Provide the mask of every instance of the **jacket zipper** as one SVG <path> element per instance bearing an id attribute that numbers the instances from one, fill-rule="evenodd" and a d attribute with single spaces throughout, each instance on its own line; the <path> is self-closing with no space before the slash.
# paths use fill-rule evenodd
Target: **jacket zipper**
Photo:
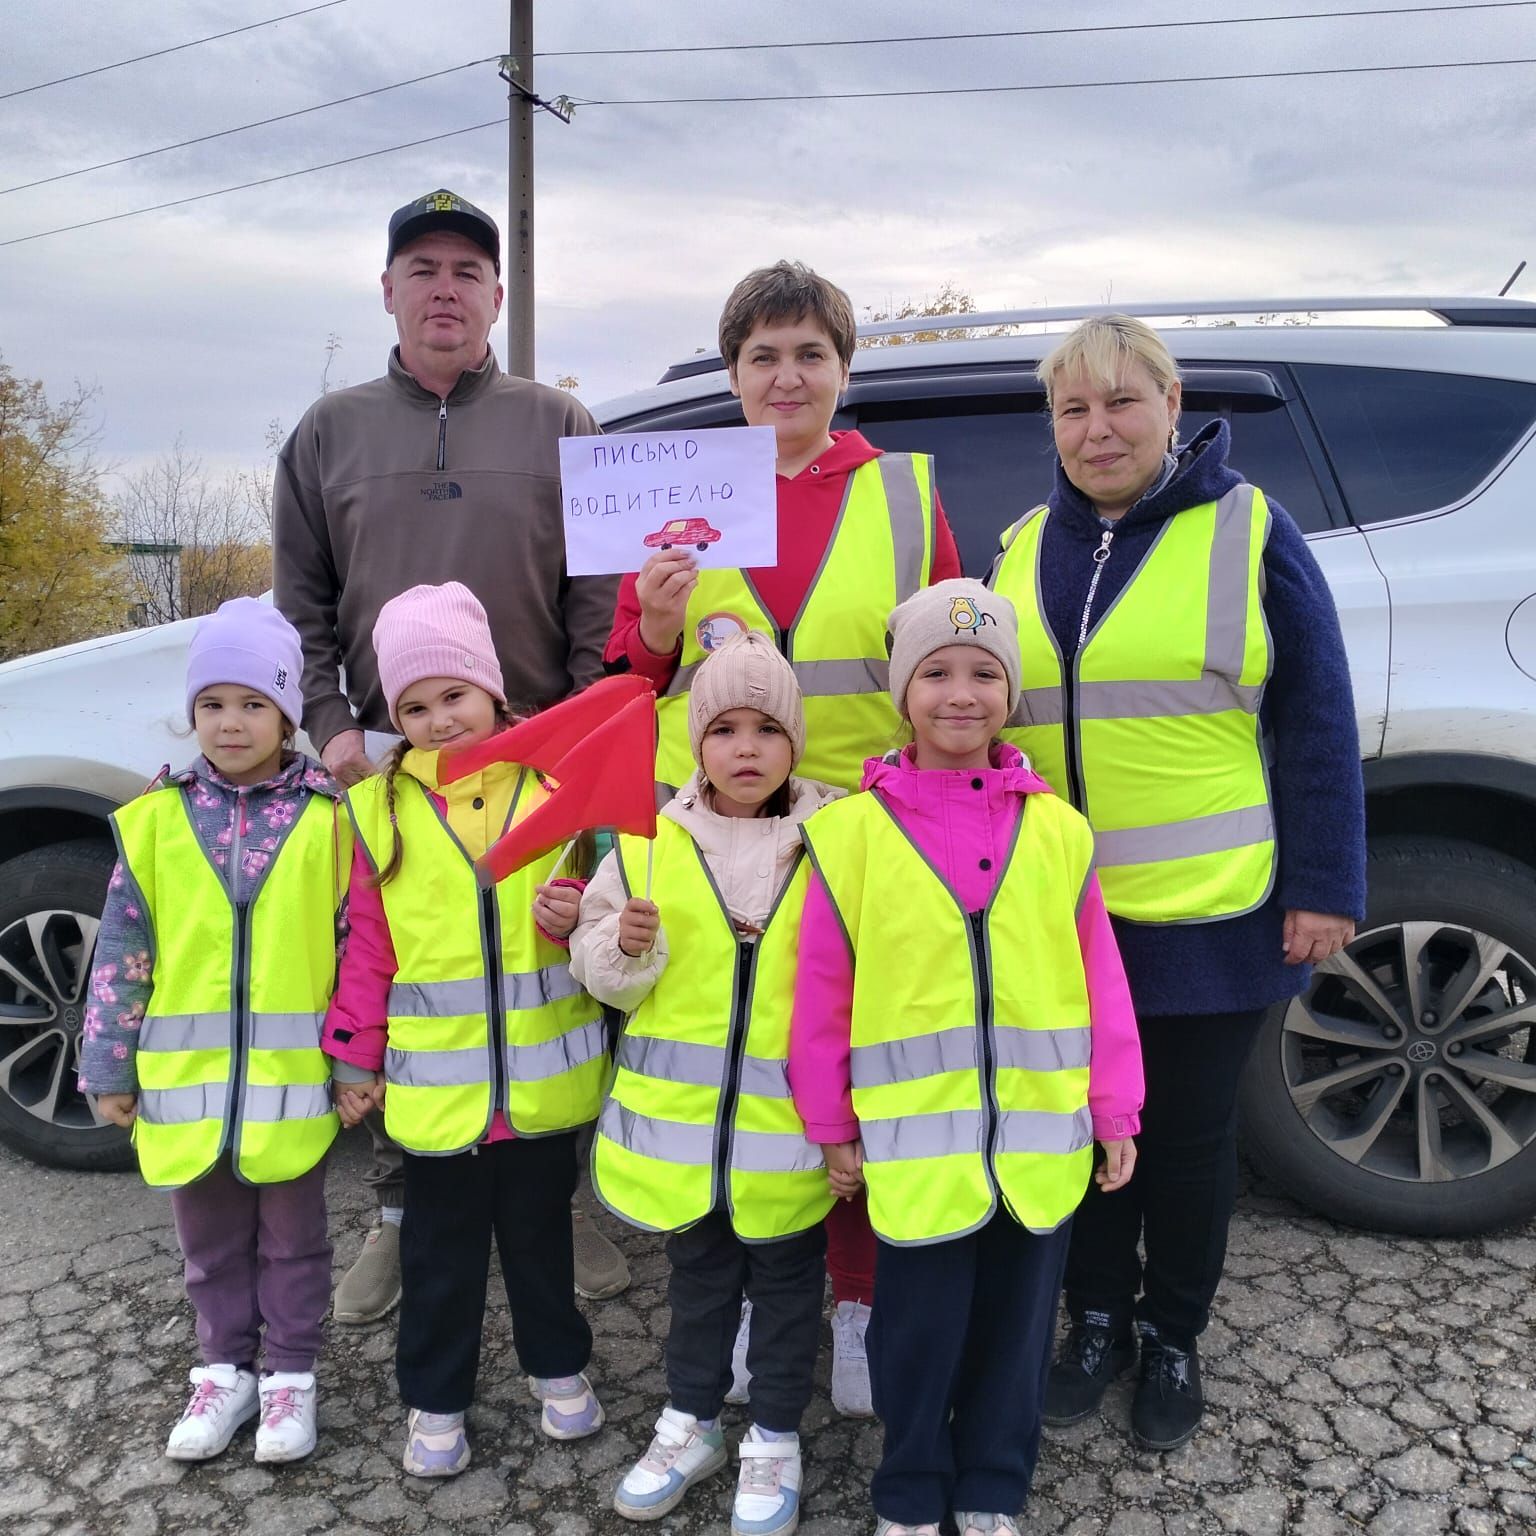
<path id="1" fill-rule="evenodd" d="M 1102 530 L 1100 545 L 1094 551 L 1092 557 L 1095 567 L 1084 603 L 1070 677 L 1064 688 L 1064 710 L 1065 750 L 1069 795 L 1074 807 L 1080 811 L 1084 809 L 1085 797 L 1078 746 L 1075 702 L 1082 654 L 1091 624 L 1092 608 L 1104 567 L 1111 554 L 1111 546 L 1115 530 L 1110 528 Z"/>
<path id="2" fill-rule="evenodd" d="M 978 1023 L 982 1062 L 981 1075 L 982 1105 L 985 1127 L 984 1148 L 989 1180 L 995 1184 L 993 1163 L 1000 1111 L 995 1092 L 995 1062 L 994 1058 L 990 958 L 985 925 L 985 914 L 984 910 L 967 914 L 972 933 L 973 959 L 977 981 Z"/>
<path id="3" fill-rule="evenodd" d="M 728 1054 L 727 1071 L 721 1102 L 720 1122 L 722 1131 L 717 1150 L 717 1192 L 729 1202 L 729 1165 L 734 1132 L 734 1112 L 739 1095 L 739 1088 L 746 1033 L 745 1028 L 746 1005 L 750 995 L 758 945 L 743 942 L 738 945 L 740 953 L 735 997 L 727 1049 Z"/>
<path id="4" fill-rule="evenodd" d="M 233 1162 L 238 1162 L 242 1101 L 248 1048 L 247 1011 L 247 993 L 249 901 L 238 897 L 243 859 L 242 830 L 244 819 L 245 791 L 237 788 L 230 853 L 229 875 L 235 922 L 235 953 L 232 983 L 231 1016 L 233 1060 L 230 1088 L 227 1141 Z"/>
<path id="5" fill-rule="evenodd" d="M 436 468 L 440 471 L 445 470 L 446 460 L 446 441 L 447 401 L 445 397 L 440 402 L 438 421 L 439 425 Z"/>
<path id="6" fill-rule="evenodd" d="M 494 1066 L 494 1089 L 493 1110 L 507 1111 L 506 1050 L 506 1033 L 502 990 L 504 985 L 498 922 L 494 887 L 481 892 L 484 947 L 488 961 L 493 967 L 489 991 L 491 1007 L 490 1020 Z"/>

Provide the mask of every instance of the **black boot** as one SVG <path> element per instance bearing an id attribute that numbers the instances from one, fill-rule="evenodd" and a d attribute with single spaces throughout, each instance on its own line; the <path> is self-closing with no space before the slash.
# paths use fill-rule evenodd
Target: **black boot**
<path id="1" fill-rule="evenodd" d="M 1186 1351 L 1152 1333 L 1143 1333 L 1141 1349 L 1141 1372 L 1132 1407 L 1132 1430 L 1135 1441 L 1144 1448 L 1165 1452 L 1184 1446 L 1192 1437 L 1204 1412 L 1197 1350 L 1193 1340 Z"/>
<path id="2" fill-rule="evenodd" d="M 1129 1333 L 1117 1336 L 1112 1329 L 1087 1323 L 1073 1325 L 1047 1377 L 1043 1415 L 1045 1424 L 1060 1427 L 1076 1423 L 1098 1410 L 1109 1384 L 1133 1365 L 1136 1354 L 1135 1340 Z"/>

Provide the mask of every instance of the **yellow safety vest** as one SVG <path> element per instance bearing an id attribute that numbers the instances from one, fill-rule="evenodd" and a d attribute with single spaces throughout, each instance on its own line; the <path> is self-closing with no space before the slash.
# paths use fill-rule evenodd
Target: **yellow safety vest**
<path id="1" fill-rule="evenodd" d="M 398 872 L 380 888 L 398 966 L 388 999 L 385 1119 L 388 1133 L 411 1153 L 446 1156 L 483 1140 L 498 1108 L 522 1137 L 571 1130 L 595 1118 L 608 1066 L 598 1005 L 571 979 L 566 951 L 539 933 L 531 913 L 535 887 L 551 874 L 559 853 L 550 853 L 490 889 L 481 889 L 471 859 L 419 780 L 403 771 L 395 776 L 395 809 L 403 852 Z M 349 790 L 348 801 L 359 837 L 375 869 L 388 863 L 392 842 L 385 781 L 375 776 Z M 516 774 L 508 827 L 530 815 L 547 797 L 535 774 L 514 765 L 494 765 L 483 774 Z"/>
<path id="2" fill-rule="evenodd" d="M 669 940 L 670 961 L 651 993 L 628 1020 L 618 1049 L 615 1077 L 602 1111 L 593 1150 L 593 1186 L 600 1199 L 622 1219 L 647 1230 L 672 1231 L 691 1225 L 715 1209 L 723 1194 L 737 1235 L 747 1241 L 769 1241 L 807 1229 L 822 1221 L 833 1202 L 820 1149 L 808 1141 L 791 1097 L 786 1070 L 799 927 L 808 880 L 808 864 L 798 859 L 756 944 L 742 943 L 697 845 L 682 826 L 663 817 L 658 823 L 653 891 Z M 626 836 L 618 840 L 620 868 L 627 892 L 645 890 L 645 840 Z"/>
<path id="3" fill-rule="evenodd" d="M 316 794 L 286 830 L 247 901 L 237 906 L 199 839 L 184 789 L 175 785 L 149 792 L 115 812 L 112 819 L 124 870 L 140 896 L 154 944 L 153 990 L 141 1028 L 137 1053 L 138 1113 L 132 1136 L 143 1176 L 150 1186 L 179 1188 L 205 1175 L 228 1148 L 236 1176 L 251 1184 L 285 1183 L 306 1173 L 322 1159 L 340 1127 L 331 1103 L 329 1063 L 320 1050 L 321 1025 L 336 979 L 336 918 L 350 871 L 352 833 L 334 800 Z M 238 835 L 228 851 L 230 871 L 243 859 Z"/>
<path id="4" fill-rule="evenodd" d="M 687 605 L 678 671 L 658 704 L 658 781 L 679 788 L 694 769 L 688 730 L 688 695 L 693 674 L 711 651 L 739 633 L 752 629 L 772 637 L 793 666 L 804 697 L 807 748 L 796 773 L 839 787 L 856 788 L 865 758 L 893 746 L 901 721 L 890 699 L 886 622 L 892 608 L 931 582 L 934 535 L 933 460 L 923 455 L 888 453 L 853 470 L 825 557 L 789 630 L 781 634 L 747 574 L 739 569 L 703 570 Z"/>
<path id="5" fill-rule="evenodd" d="M 1259 712 L 1273 663 L 1263 606 L 1262 558 L 1271 519 L 1261 491 L 1242 483 L 1217 500 L 1184 510 L 1165 522 L 1119 597 L 1094 623 L 1067 676 L 1040 597 L 1039 551 L 1049 509 L 1037 507 L 1005 532 L 990 584 L 1015 603 L 1019 624 L 1024 691 L 1004 737 L 1020 747 L 1043 778 L 1087 815 L 1094 829 L 1100 882 L 1110 912 L 1144 923 L 1204 922 L 1238 915 L 1260 906 L 1272 891 L 1276 865 L 1275 828 Z"/>
<path id="6" fill-rule="evenodd" d="M 939 1242 L 974 1231 L 992 1216 L 999 1196 L 1010 1213 L 1031 1231 L 1051 1231 L 1074 1212 L 1086 1188 L 1092 1161 L 1092 1120 L 1087 1101 L 1091 1037 L 1087 984 L 1076 927 L 1077 909 L 1092 869 L 1093 838 L 1084 819 L 1057 797 L 1042 792 L 1026 798 L 1004 869 L 986 909 L 969 915 L 952 889 L 934 870 L 876 790 L 825 806 L 806 823 L 805 836 L 855 959 L 850 1058 L 854 1109 L 859 1121 L 872 1226 L 885 1241 L 906 1246 Z"/>

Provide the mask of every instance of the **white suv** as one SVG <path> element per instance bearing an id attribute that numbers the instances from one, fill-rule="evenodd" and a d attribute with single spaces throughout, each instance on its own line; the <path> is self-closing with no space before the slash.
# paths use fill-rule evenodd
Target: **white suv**
<path id="1" fill-rule="evenodd" d="M 1274 1012 L 1243 1083 L 1245 1145 L 1255 1165 L 1304 1202 L 1343 1221 L 1420 1233 L 1482 1231 L 1536 1212 L 1536 521 L 1536 304 L 1480 299 L 1376 299 L 1138 306 L 1136 314 L 1190 322 L 1237 314 L 1413 312 L 1423 324 L 1171 324 L 1165 335 L 1184 371 L 1184 433 L 1220 414 L 1232 424 L 1232 464 L 1282 503 L 1301 526 L 1334 591 L 1349 648 L 1365 769 L 1369 839 L 1369 915 L 1347 953 L 1320 970 L 1308 996 Z M 0 666 L 0 1020 L 0 1136 L 42 1158 L 84 1166 L 119 1162 L 124 1144 L 72 1089 L 83 980 L 112 851 L 103 818 L 163 763 L 190 755 L 190 742 L 174 735 L 187 626 L 171 625 Z M 1103 311 L 1052 310 L 963 316 L 962 324 L 1010 333 L 860 349 L 839 419 L 882 447 L 934 453 L 942 496 L 968 572 L 985 573 L 1000 530 L 1050 489 L 1050 433 L 1032 368 L 1046 342 L 1019 329 Z M 702 355 L 670 368 L 659 384 L 596 410 L 609 432 L 740 423 L 719 356 Z M 870 327 L 879 340 L 935 325 L 931 320 Z"/>

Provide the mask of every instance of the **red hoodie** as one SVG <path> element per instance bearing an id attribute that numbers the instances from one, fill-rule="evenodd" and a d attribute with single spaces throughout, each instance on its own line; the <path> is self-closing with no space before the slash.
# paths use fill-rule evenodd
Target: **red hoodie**
<path id="1" fill-rule="evenodd" d="M 881 455 L 858 431 L 834 432 L 832 447 L 794 478 L 777 477 L 778 565 L 746 570 L 781 633 L 793 624 L 827 549 L 852 471 Z M 653 681 L 659 693 L 670 684 L 680 659 L 681 643 L 669 655 L 659 656 L 647 649 L 639 633 L 641 611 L 633 573 L 622 578 L 611 635 L 604 652 L 605 665 L 628 660 L 631 669 Z M 931 583 L 962 575 L 957 546 L 935 491 L 935 531 Z"/>

